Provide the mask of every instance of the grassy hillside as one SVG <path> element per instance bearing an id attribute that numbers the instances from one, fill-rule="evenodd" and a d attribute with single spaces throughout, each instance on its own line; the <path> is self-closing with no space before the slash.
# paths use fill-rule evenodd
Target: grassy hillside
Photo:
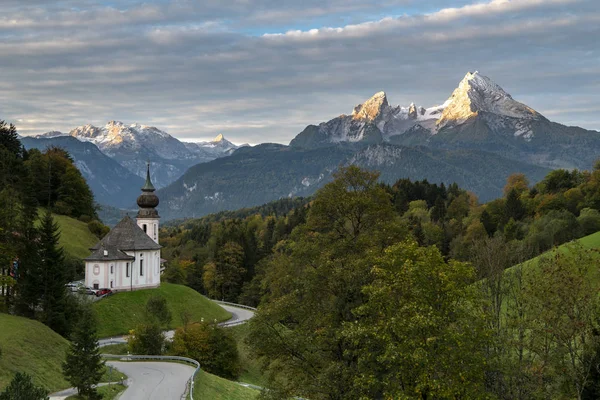
<path id="1" fill-rule="evenodd" d="M 260 392 L 254 389 L 244 387 L 236 383 L 208 373 L 204 371 L 200 371 L 196 378 L 194 386 L 194 398 L 202 399 L 221 400 L 253 400 L 257 398 Z"/>
<path id="2" fill-rule="evenodd" d="M 242 370 L 239 381 L 259 386 L 266 386 L 267 382 L 266 377 L 262 374 L 262 369 L 259 362 L 251 357 L 249 346 L 244 342 L 249 333 L 249 324 L 244 324 L 227 328 L 227 330 L 236 341 L 239 353 Z"/>
<path id="3" fill-rule="evenodd" d="M 23 372 L 32 375 L 36 384 L 41 385 L 51 392 L 59 390 L 70 386 L 62 376 L 62 365 L 68 346 L 67 340 L 39 322 L 25 318 L 13 316 L 6 314 L 0 314 L 0 346 L 2 353 L 0 360 L 0 392 L 6 387 L 16 372 Z"/>
<path id="4" fill-rule="evenodd" d="M 81 259 L 87 257 L 90 253 L 89 248 L 95 244 L 98 240 L 96 236 L 92 234 L 88 228 L 87 224 L 76 219 L 61 215 L 53 214 L 54 219 L 60 228 L 60 245 L 64 247 L 66 253 L 72 257 Z M 41 219 L 45 212 L 45 209 L 40 209 L 38 213 Z"/>
<path id="5" fill-rule="evenodd" d="M 524 268 L 535 268 L 538 264 L 541 258 L 546 257 L 553 254 L 558 251 L 563 253 L 567 253 L 570 251 L 569 246 L 572 243 L 566 243 L 558 247 L 540 255 L 523 263 Z M 600 232 L 596 232 L 596 233 L 586 236 L 577 240 L 577 241 L 583 248 L 588 249 L 600 249 Z M 514 267 L 507 270 L 507 271 L 511 271 Z M 600 255 L 597 256 L 600 258 Z"/>
<path id="6" fill-rule="evenodd" d="M 99 337 L 108 337 L 126 333 L 142 320 L 146 301 L 154 294 L 159 294 L 167 300 L 173 319 L 170 327 L 175 328 L 182 325 L 181 316 L 184 311 L 189 313 L 191 318 L 190 322 L 199 321 L 203 318 L 209 320 L 224 321 L 232 317 L 229 313 L 219 306 L 187 286 L 163 283 L 159 288 L 118 293 L 93 304 L 98 316 L 99 324 L 98 333 Z"/>

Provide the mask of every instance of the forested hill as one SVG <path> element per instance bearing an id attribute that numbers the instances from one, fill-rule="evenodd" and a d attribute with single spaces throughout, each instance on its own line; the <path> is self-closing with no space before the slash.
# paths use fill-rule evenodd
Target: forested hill
<path id="1" fill-rule="evenodd" d="M 270 377 L 269 387 L 283 397 L 340 398 L 495 398 L 518 399 L 545 398 L 598 398 L 600 336 L 596 328 L 600 310 L 597 256 L 588 249 L 572 246 L 569 252 L 546 256 L 536 269 L 514 268 L 508 276 L 504 271 L 553 247 L 600 230 L 600 163 L 591 171 L 553 170 L 540 182 L 532 186 L 521 173 L 509 176 L 502 197 L 482 205 L 474 195 L 454 185 L 447 186 L 403 179 L 391 185 L 380 184 L 378 174 L 352 166 L 337 172 L 333 181 L 317 191 L 311 202 L 297 207 L 285 215 L 246 215 L 240 218 L 201 219 L 165 229 L 161 237 L 170 261 L 164 279 L 186 284 L 210 296 L 260 307 L 260 311 L 250 327 L 249 343 L 255 357 L 265 360 Z"/>
<path id="2" fill-rule="evenodd" d="M 7 125 L 4 121 L 0 121 L 0 192 L 9 198 L 3 198 L 11 210 L 18 205 L 49 208 L 55 213 L 78 218 L 85 215 L 89 218 L 96 218 L 96 214 L 93 194 L 68 152 L 58 147 L 50 147 L 42 152 L 36 149 L 25 150 L 17 135 L 16 128 L 12 125 Z"/>
<path id="3" fill-rule="evenodd" d="M 38 319 L 62 336 L 69 336 L 73 321 L 77 316 L 74 305 L 65 292 L 65 284 L 74 278 L 81 262 L 75 259 L 85 255 L 85 240 L 91 240 L 89 236 L 76 238 L 69 249 L 80 246 L 83 251 L 68 255 L 60 244 L 61 228 L 71 228 L 73 219 L 78 219 L 78 228 L 85 229 L 98 236 L 104 234 L 106 229 L 97 219 L 93 195 L 85 180 L 66 151 L 59 148 L 49 148 L 42 152 L 35 149 L 25 150 L 20 141 L 15 127 L 0 121 L 0 206 L 0 263 L 2 267 L 0 285 L 13 288 L 9 291 L 4 290 L 0 302 L 0 311 L 9 311 L 18 315 Z M 64 238 L 73 237 L 74 232 L 65 232 Z M 62 215 L 61 220 L 61 226 L 57 222 L 55 215 Z M 10 272 L 5 270 L 10 265 Z"/>

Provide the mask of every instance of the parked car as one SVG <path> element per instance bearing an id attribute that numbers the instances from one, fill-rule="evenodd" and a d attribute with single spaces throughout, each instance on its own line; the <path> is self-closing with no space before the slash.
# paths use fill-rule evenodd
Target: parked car
<path id="1" fill-rule="evenodd" d="M 82 286 L 81 285 L 78 289 L 78 292 L 82 294 L 91 295 L 95 295 L 96 293 L 99 289 L 94 289 L 90 287 Z"/>
<path id="2" fill-rule="evenodd" d="M 65 283 L 65 287 L 71 291 L 71 292 L 75 292 L 79 291 L 80 288 L 84 287 L 84 285 L 83 281 L 73 281 L 75 282 L 70 282 L 66 284 Z"/>
<path id="3" fill-rule="evenodd" d="M 107 288 L 100 288 L 102 289 L 98 289 L 95 294 L 97 297 L 106 296 L 112 294 L 112 290 Z"/>

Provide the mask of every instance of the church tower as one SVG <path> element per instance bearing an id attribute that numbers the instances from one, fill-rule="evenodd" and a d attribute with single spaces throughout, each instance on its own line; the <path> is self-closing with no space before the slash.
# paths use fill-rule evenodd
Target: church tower
<path id="1" fill-rule="evenodd" d="M 155 193 L 155 189 L 151 181 L 149 168 L 151 164 L 147 163 L 147 175 L 145 185 L 141 188 L 142 194 L 137 199 L 137 203 L 139 207 L 139 210 L 137 214 L 137 225 L 153 240 L 158 244 L 159 242 L 159 220 L 160 218 L 156 209 L 159 203 L 159 200 Z"/>

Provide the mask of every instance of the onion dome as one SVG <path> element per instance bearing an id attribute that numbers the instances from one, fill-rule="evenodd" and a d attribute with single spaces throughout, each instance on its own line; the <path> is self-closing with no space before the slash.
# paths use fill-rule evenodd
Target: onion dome
<path id="1" fill-rule="evenodd" d="M 149 164 L 148 162 L 147 169 L 147 175 L 145 185 L 141 189 L 142 193 L 137 199 L 137 203 L 140 208 L 138 215 L 141 216 L 154 216 L 159 214 L 153 209 L 159 205 L 159 199 L 154 192 L 156 191 L 150 179 Z"/>

